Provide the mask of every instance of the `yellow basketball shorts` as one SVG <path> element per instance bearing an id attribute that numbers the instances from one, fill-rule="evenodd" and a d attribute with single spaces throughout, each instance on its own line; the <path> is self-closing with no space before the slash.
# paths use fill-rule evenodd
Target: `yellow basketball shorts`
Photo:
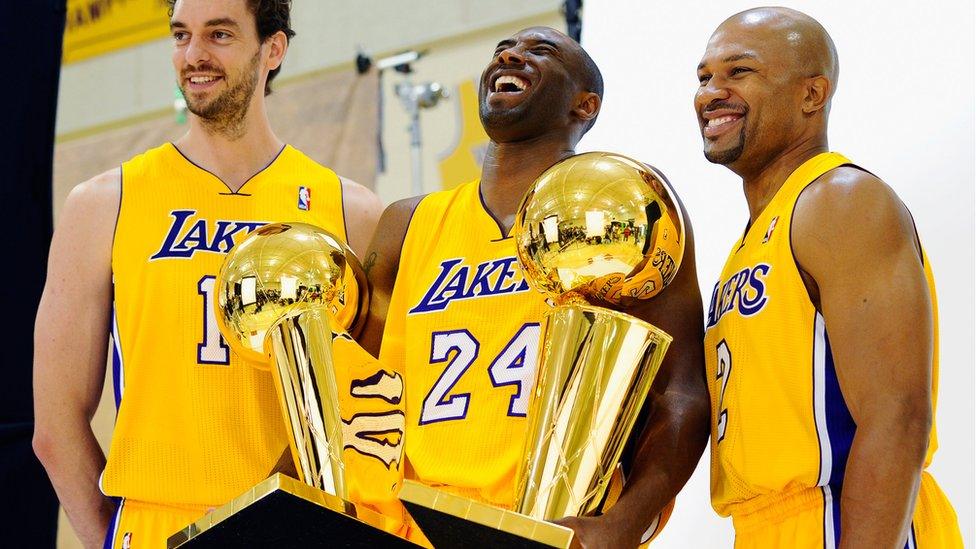
<path id="1" fill-rule="evenodd" d="M 840 499 L 827 487 L 807 489 L 769 500 L 765 497 L 761 508 L 732 515 L 735 531 L 735 549 L 799 548 L 833 548 L 839 545 L 841 535 Z M 932 477 L 924 471 L 917 501 L 910 534 L 905 544 L 906 549 L 951 548 L 962 548 L 963 544 L 956 515 L 950 503 Z"/>
<path id="2" fill-rule="evenodd" d="M 165 549 L 167 538 L 200 518 L 206 513 L 207 509 L 202 507 L 181 507 L 155 504 L 125 499 L 121 499 L 119 506 L 110 524 L 104 544 L 104 549 Z"/>

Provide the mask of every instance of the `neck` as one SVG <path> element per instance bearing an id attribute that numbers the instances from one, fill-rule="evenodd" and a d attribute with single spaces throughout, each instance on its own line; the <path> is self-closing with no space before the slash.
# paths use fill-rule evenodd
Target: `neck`
<path id="1" fill-rule="evenodd" d="M 750 211 L 750 224 L 755 221 L 789 177 L 798 167 L 811 158 L 829 150 L 826 135 L 820 135 L 815 137 L 797 141 L 785 149 L 781 150 L 762 160 L 752 169 L 747 168 L 735 171 L 743 178 L 743 188 Z"/>
<path id="2" fill-rule="evenodd" d="M 490 142 L 483 166 L 481 181 L 481 192 L 487 207 L 492 215 L 501 223 L 506 234 L 514 223 L 516 211 L 524 195 L 536 179 L 548 168 L 557 162 L 574 154 L 574 144 L 567 135 L 544 135 L 527 140 L 505 143 Z"/>
<path id="3" fill-rule="evenodd" d="M 257 104 L 252 103 L 247 113 L 230 127 L 226 124 L 216 124 L 192 114 L 189 117 L 189 131 L 174 143 L 191 161 L 217 176 L 226 184 L 231 191 L 236 192 L 254 175 L 269 165 L 285 144 L 273 132 L 264 110 L 263 101 Z"/>

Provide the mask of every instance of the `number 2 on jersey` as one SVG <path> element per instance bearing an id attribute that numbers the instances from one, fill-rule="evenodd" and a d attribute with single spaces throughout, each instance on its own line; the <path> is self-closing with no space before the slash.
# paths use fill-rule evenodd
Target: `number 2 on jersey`
<path id="1" fill-rule="evenodd" d="M 480 344 L 470 332 L 464 329 L 433 333 L 430 360 L 431 365 L 447 362 L 443 372 L 424 399 L 419 424 L 423 425 L 443 421 L 458 420 L 466 417 L 471 397 L 470 393 L 447 395 L 479 356 Z M 516 391 L 510 400 L 508 416 L 524 417 L 527 411 L 529 394 L 535 379 L 540 327 L 539 323 L 528 323 L 523 325 L 491 363 L 487 372 L 494 387 L 516 385 Z"/>
<path id="2" fill-rule="evenodd" d="M 716 383 L 721 383 L 720 395 L 718 405 L 719 412 L 717 430 L 717 441 L 720 442 L 724 439 L 728 423 L 728 410 L 724 406 L 724 398 L 729 379 L 731 374 L 732 364 L 731 353 L 727 342 L 723 339 L 717 346 L 717 362 Z"/>

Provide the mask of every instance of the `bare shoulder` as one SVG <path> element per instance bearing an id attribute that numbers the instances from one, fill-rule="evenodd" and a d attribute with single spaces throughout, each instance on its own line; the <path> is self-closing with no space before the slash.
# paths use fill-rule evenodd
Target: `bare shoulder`
<path id="1" fill-rule="evenodd" d="M 805 270 L 816 277 L 817 263 L 841 261 L 863 262 L 900 249 L 905 246 L 914 246 L 916 242 L 914 223 L 908 210 L 891 187 L 875 175 L 853 167 L 840 167 L 825 174 L 802 191 L 796 203 L 792 225 L 791 240 L 797 259 Z"/>
<path id="2" fill-rule="evenodd" d="M 122 179 L 121 168 L 118 167 L 95 176 L 90 179 L 75 186 L 69 194 L 66 200 L 66 208 L 71 206 L 82 207 L 87 209 L 94 208 L 100 213 L 109 213 L 109 210 L 113 210 L 113 221 L 121 200 Z"/>
<path id="3" fill-rule="evenodd" d="M 404 234 L 417 207 L 426 196 L 425 194 L 420 196 L 410 197 L 393 202 L 385 209 L 381 218 L 381 226 L 385 225 L 389 228 L 401 228 Z"/>
<path id="4" fill-rule="evenodd" d="M 377 217 L 383 209 L 382 203 L 376 193 L 364 186 L 350 179 L 341 176 L 339 177 L 342 187 L 343 200 L 345 204 L 361 210 L 367 210 L 375 213 Z"/>
<path id="5" fill-rule="evenodd" d="M 398 264 L 399 254 L 413 215 L 424 196 L 423 195 L 399 200 L 390 204 L 383 212 L 378 224 L 375 236 L 369 248 L 369 254 L 381 255 L 388 264 Z"/>
<path id="6" fill-rule="evenodd" d="M 105 172 L 75 186 L 70 192 L 66 199 L 58 220 L 55 236 L 71 240 L 81 238 L 100 238 L 113 233 L 118 218 L 122 191 L 121 168 L 116 168 Z"/>
<path id="7" fill-rule="evenodd" d="M 111 279 L 110 268 L 112 248 L 121 199 L 121 168 L 116 168 L 94 177 L 74 187 L 69 194 L 61 211 L 51 245 L 49 257 L 48 280 L 58 280 L 51 291 L 60 292 L 68 280 L 73 284 L 89 284 L 101 287 Z"/>
<path id="8" fill-rule="evenodd" d="M 860 169 L 845 166 L 837 168 L 825 174 L 802 191 L 797 201 L 793 222 L 800 227 L 816 224 L 822 225 L 824 230 L 843 232 L 894 228 L 906 221 L 909 229 L 911 225 L 910 214 L 893 189 L 878 177 Z M 839 223 L 850 223 L 851 226 L 839 227 Z"/>
<path id="9" fill-rule="evenodd" d="M 362 257 L 374 233 L 377 222 L 383 210 L 382 202 L 374 192 L 364 186 L 346 178 L 340 177 L 342 188 L 343 215 L 345 220 L 348 243 L 354 251 Z"/>

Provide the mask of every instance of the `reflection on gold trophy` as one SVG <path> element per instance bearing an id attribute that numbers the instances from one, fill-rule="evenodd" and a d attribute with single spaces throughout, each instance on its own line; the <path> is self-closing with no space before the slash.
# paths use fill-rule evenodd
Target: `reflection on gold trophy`
<path id="1" fill-rule="evenodd" d="M 343 463 L 343 434 L 332 349 L 332 340 L 358 328 L 368 301 L 368 288 L 360 264 L 346 244 L 325 230 L 303 223 L 278 223 L 258 228 L 228 253 L 217 278 L 217 318 L 221 333 L 234 352 L 256 367 L 269 366 L 287 427 L 290 448 L 301 483 L 278 474 L 169 539 L 171 548 L 191 540 L 225 520 L 281 490 L 311 505 L 312 511 L 289 500 L 247 518 L 251 521 L 267 520 L 266 531 L 300 515 L 315 519 L 306 532 L 300 531 L 305 525 L 288 525 L 288 531 L 270 536 L 276 545 L 289 545 L 293 539 L 315 542 L 314 534 L 327 536 L 341 546 L 346 535 L 357 540 L 350 548 L 367 542 L 395 546 L 413 545 L 381 530 L 387 518 L 349 502 Z M 217 547 L 223 544 L 207 541 L 193 547 Z"/>
<path id="2" fill-rule="evenodd" d="M 218 322 L 223 335 L 235 352 L 255 363 L 268 363 L 270 356 L 276 390 L 288 423 L 292 454 L 299 474 L 299 480 L 341 498 L 347 497 L 342 464 L 342 433 L 332 352 L 332 333 L 343 329 L 332 324 L 331 317 L 338 312 L 340 298 L 346 295 L 345 274 L 350 265 L 358 265 L 348 248 L 334 236 L 311 225 L 293 223 L 268 225 L 256 230 L 229 253 L 217 278 Z M 350 297 L 359 295 L 349 288 Z"/>
<path id="3" fill-rule="evenodd" d="M 564 517 L 598 514 L 606 503 L 610 481 L 672 338 L 663 331 L 629 315 L 591 304 L 598 303 L 621 307 L 656 296 L 672 281 L 680 265 L 684 249 L 683 215 L 662 176 L 648 166 L 614 153 L 585 153 L 561 161 L 542 174 L 522 200 L 514 230 L 519 260 L 528 283 L 551 297 L 557 306 L 547 315 L 540 362 L 528 414 L 529 428 L 512 511 L 495 509 L 407 481 L 400 495 L 429 539 L 438 547 L 569 547 L 573 532 L 547 522 Z M 452 539 L 461 530 L 478 539 Z"/>
<path id="4" fill-rule="evenodd" d="M 621 306 L 629 301 L 652 298 L 665 288 L 679 269 L 684 250 L 683 217 L 661 176 L 648 166 L 617 154 L 587 153 L 566 159 L 545 172 L 525 197 L 519 211 L 515 231 L 519 259 L 529 284 L 553 297 L 558 306 L 548 314 L 536 384 L 528 415 L 530 421 L 524 464 L 519 476 L 515 510 L 542 521 L 600 512 L 612 476 L 672 338 L 654 326 L 626 314 L 589 304 L 598 301 Z"/>

